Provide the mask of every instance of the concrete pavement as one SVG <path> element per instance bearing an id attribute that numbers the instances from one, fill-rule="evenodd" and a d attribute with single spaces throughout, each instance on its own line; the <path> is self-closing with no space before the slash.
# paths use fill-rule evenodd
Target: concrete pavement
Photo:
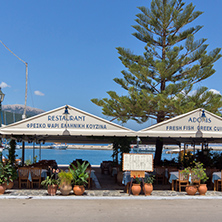
<path id="1" fill-rule="evenodd" d="M 198 222 L 221 221 L 222 212 L 221 209 L 222 201 L 221 199 L 201 200 L 196 199 L 188 200 L 167 200 L 135 199 L 123 199 L 117 199 L 83 199 L 69 200 L 47 199 L 43 200 L 33 199 L 0 199 L 0 206 L 1 211 L 0 222 L 23 222 L 27 221 L 32 222 L 43 221 L 64 222 L 75 222 L 81 221 L 85 222 L 92 221 L 100 222 L 119 221 L 123 222 L 126 221 L 150 221 L 155 222 L 159 221 L 170 222 L 174 221 L 181 222 L 187 221 L 192 222 Z"/>

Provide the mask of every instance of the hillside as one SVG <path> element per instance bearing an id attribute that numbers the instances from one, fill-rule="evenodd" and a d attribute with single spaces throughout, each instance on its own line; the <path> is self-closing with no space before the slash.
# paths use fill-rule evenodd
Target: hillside
<path id="1" fill-rule="evenodd" d="M 24 105 L 15 104 L 13 105 L 2 105 L 2 110 L 5 111 L 11 112 L 14 113 L 23 114 L 24 109 Z M 28 106 L 26 108 L 26 115 L 29 116 L 33 116 L 44 112 L 46 111 L 37 108 L 33 108 Z"/>

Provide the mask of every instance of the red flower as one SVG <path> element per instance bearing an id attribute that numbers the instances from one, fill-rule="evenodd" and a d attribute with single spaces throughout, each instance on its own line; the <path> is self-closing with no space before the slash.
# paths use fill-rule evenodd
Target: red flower
<path id="1" fill-rule="evenodd" d="M 136 178 L 135 174 L 134 176 L 134 180 Z"/>
<path id="2" fill-rule="evenodd" d="M 137 176 L 140 178 L 140 175 Z"/>

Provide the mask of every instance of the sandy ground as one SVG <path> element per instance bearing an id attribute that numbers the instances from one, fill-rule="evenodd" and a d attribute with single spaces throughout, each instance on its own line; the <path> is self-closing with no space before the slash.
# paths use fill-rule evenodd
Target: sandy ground
<path id="1" fill-rule="evenodd" d="M 187 221 L 191 222 L 200 221 L 204 222 L 215 221 L 221 221 L 222 212 L 221 211 L 222 200 L 137 200 L 133 199 L 125 200 L 121 199 L 115 200 L 106 199 L 100 200 L 48 200 L 16 199 L 11 200 L 9 199 L 1 199 L 0 204 L 1 213 L 0 220 L 2 222 L 22 222 L 27 221 L 31 222 L 48 221 L 58 222 L 57 221 L 72 222 L 77 221 L 90 222 L 94 221 L 98 222 L 121 221 L 150 221 L 154 222 L 158 221 L 170 222 L 174 221 L 181 222 Z"/>

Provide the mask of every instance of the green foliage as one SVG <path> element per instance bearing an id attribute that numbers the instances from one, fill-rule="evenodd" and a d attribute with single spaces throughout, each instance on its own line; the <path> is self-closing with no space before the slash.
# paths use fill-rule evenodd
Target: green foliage
<path id="1" fill-rule="evenodd" d="M 149 184 L 153 184 L 153 183 L 155 179 L 155 175 L 151 174 L 149 176 L 144 179 L 144 182 Z"/>
<path id="2" fill-rule="evenodd" d="M 150 118 L 154 118 L 159 122 L 172 117 L 192 110 L 201 107 L 219 115 L 219 108 L 222 106 L 221 95 L 217 95 L 210 91 L 205 87 L 198 88 L 195 94 L 189 94 L 193 89 L 193 85 L 209 77 L 214 73 L 213 64 L 221 57 L 220 52 L 220 48 L 216 48 L 207 54 L 207 48 L 206 39 L 195 40 L 194 35 L 203 27 L 198 25 L 193 27 L 189 24 L 200 16 L 204 12 L 195 11 L 195 6 L 191 3 L 187 5 L 180 0 L 172 0 L 168 1 L 156 0 L 152 0 L 150 8 L 142 7 L 138 7 L 140 13 L 136 15 L 136 19 L 137 25 L 132 26 L 136 31 L 133 35 L 139 40 L 144 43 L 144 51 L 142 55 L 136 55 L 129 50 L 121 47 L 117 48 L 121 61 L 127 70 L 122 71 L 123 78 L 115 78 L 114 81 L 127 91 L 128 95 L 119 96 L 116 92 L 112 91 L 107 92 L 110 98 L 98 99 L 92 99 L 92 102 L 102 107 L 104 115 L 116 117 L 118 121 L 127 122 L 130 118 L 140 123 L 145 122 Z"/>
<path id="3" fill-rule="evenodd" d="M 9 163 L 5 163 L 7 164 L 0 163 L 0 184 L 5 183 L 10 184 L 8 183 L 14 181 L 17 177 L 17 173 L 15 167 Z"/>
<path id="4" fill-rule="evenodd" d="M 26 161 L 25 159 L 25 165 L 28 166 L 32 164 L 32 163 L 31 159 L 27 159 Z"/>
<path id="5" fill-rule="evenodd" d="M 200 183 L 204 183 L 209 179 L 206 174 L 206 170 L 203 166 L 203 163 L 193 161 L 193 167 L 190 167 L 190 166 L 186 168 L 182 171 L 184 175 L 188 176 L 192 173 L 191 172 L 196 176 L 194 177 L 202 182 Z"/>
<path id="6" fill-rule="evenodd" d="M 51 176 L 47 176 L 47 178 L 41 182 L 41 185 L 47 188 L 49 186 L 54 185 L 58 185 L 59 182 L 58 179 L 55 179 L 55 175 L 53 173 Z"/>
<path id="7" fill-rule="evenodd" d="M 58 177 L 59 177 L 60 184 L 64 183 L 71 184 L 71 183 L 73 179 L 72 173 L 70 172 L 69 172 L 62 171 L 58 173 Z"/>
<path id="8" fill-rule="evenodd" d="M 120 152 L 121 158 L 121 162 L 120 164 L 122 168 L 123 154 L 124 153 L 129 153 L 131 148 L 130 149 L 130 145 L 132 142 L 132 138 L 125 137 L 123 138 L 119 138 L 115 137 L 114 139 L 113 137 L 113 155 L 112 155 L 114 163 L 118 164 L 118 155 Z"/>
<path id="9" fill-rule="evenodd" d="M 71 163 L 72 168 L 69 167 L 69 169 L 73 177 L 73 181 L 74 185 L 84 185 L 88 183 L 87 178 L 88 180 L 89 175 L 86 171 L 86 170 L 89 165 L 89 163 L 83 162 L 83 164 L 80 164 L 77 160 L 77 167 L 72 164 Z"/>
<path id="10" fill-rule="evenodd" d="M 18 155 L 15 155 L 16 144 L 15 140 L 11 139 L 9 144 L 10 146 L 8 150 L 8 159 L 10 164 L 14 165 L 15 164 L 16 156 Z"/>
<path id="11" fill-rule="evenodd" d="M 194 162 L 195 165 L 193 169 L 194 172 L 197 177 L 202 182 L 200 183 L 204 183 L 209 179 L 206 174 L 206 170 L 203 166 L 203 163 L 198 162 Z"/>
<path id="12" fill-rule="evenodd" d="M 141 178 L 134 176 L 133 181 L 133 183 L 137 184 L 141 184 L 142 180 L 141 182 Z"/>

